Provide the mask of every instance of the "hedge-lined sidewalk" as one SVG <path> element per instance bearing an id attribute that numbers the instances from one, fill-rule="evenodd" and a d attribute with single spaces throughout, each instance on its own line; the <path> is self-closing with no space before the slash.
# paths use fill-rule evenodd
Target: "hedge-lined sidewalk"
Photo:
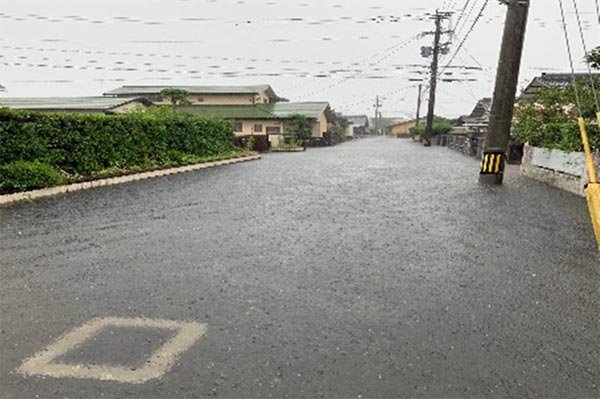
<path id="1" fill-rule="evenodd" d="M 48 188 L 10 194 L 0 195 L 0 206 L 25 200 L 30 200 L 58 195 L 100 187 L 115 185 L 141 180 L 163 176 L 211 168 L 226 165 L 252 161 L 261 159 L 261 155 L 251 155 L 242 157 L 177 167 L 121 176 L 78 183 Z"/>

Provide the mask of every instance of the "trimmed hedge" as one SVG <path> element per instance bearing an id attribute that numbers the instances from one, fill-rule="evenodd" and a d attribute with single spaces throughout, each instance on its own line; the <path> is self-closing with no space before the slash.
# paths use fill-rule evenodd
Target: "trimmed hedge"
<path id="1" fill-rule="evenodd" d="M 64 177 L 61 173 L 51 166 L 37 161 L 33 162 L 18 161 L 7 165 L 0 166 L 0 193 L 5 192 L 22 191 L 59 185 L 64 182 Z"/>
<path id="2" fill-rule="evenodd" d="M 46 182 L 47 187 L 69 181 L 93 178 L 106 170 L 139 170 L 190 163 L 192 159 L 217 157 L 235 152 L 233 128 L 228 121 L 202 119 L 191 115 L 175 113 L 166 108 L 116 115 L 104 115 L 30 112 L 0 109 L 0 166 L 1 170 L 0 191 L 21 190 L 38 187 L 40 182 Z M 63 179 L 57 180 L 50 170 L 63 175 Z M 39 179 L 31 179 L 33 173 L 39 173 Z M 35 184 L 25 184 L 28 179 L 35 180 Z M 10 176 L 12 182 L 6 183 Z"/>

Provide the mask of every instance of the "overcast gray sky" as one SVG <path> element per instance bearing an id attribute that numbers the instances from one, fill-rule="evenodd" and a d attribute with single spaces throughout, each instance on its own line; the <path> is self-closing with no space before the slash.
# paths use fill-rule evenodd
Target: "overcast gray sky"
<path id="1" fill-rule="evenodd" d="M 56 96 L 97 95 L 123 84 L 271 84 L 279 95 L 295 101 L 328 100 L 337 111 L 372 114 L 375 95 L 383 95 L 383 116 L 412 117 L 416 104 L 417 82 L 409 80 L 425 76 L 427 60 L 420 56 L 420 47 L 431 44 L 432 36 L 414 40 L 416 33 L 433 29 L 433 22 L 426 16 L 437 8 L 450 8 L 456 12 L 453 23 L 457 22 L 463 6 L 468 3 L 467 11 L 461 19 L 450 55 L 465 35 L 486 0 L 270 0 L 0 0 L 0 83 L 8 89 L 2 96 Z M 493 83 L 506 7 L 495 0 L 490 0 L 487 7 L 453 64 L 471 67 L 482 66 L 483 70 L 451 69 L 454 78 L 477 79 L 473 82 L 441 83 L 438 113 L 449 117 L 469 113 L 478 98 L 492 95 Z M 568 71 L 568 65 L 557 0 L 533 0 L 521 77 L 522 86 L 540 72 Z M 600 45 L 600 30 L 594 0 L 576 0 L 582 15 L 588 47 Z M 581 70 L 583 53 L 571 0 L 564 0 L 577 66 Z"/>

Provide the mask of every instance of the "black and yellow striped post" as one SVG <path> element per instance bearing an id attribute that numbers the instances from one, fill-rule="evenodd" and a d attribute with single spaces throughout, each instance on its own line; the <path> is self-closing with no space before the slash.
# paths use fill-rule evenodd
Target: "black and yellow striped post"
<path id="1" fill-rule="evenodd" d="M 504 151 L 500 150 L 487 150 L 483 155 L 480 172 L 480 181 L 489 184 L 502 184 L 505 166 L 506 155 Z"/>

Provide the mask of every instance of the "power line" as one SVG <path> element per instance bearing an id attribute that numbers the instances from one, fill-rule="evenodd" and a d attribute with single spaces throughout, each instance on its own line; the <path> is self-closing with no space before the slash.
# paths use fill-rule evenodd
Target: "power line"
<path id="1" fill-rule="evenodd" d="M 464 6 L 463 4 L 462 10 L 459 16 L 455 25 L 455 30 L 459 26 L 466 14 L 467 7 L 468 7 L 471 1 L 472 0 L 466 0 Z"/>
<path id="2" fill-rule="evenodd" d="M 584 54 L 588 53 L 585 37 L 580 16 L 579 8 L 576 0 L 573 0 L 573 3 L 577 20 L 580 36 Z M 592 91 L 597 111 L 600 112 L 600 105 L 595 85 L 594 79 L 592 73 L 590 62 L 586 62 Z"/>
<path id="3" fill-rule="evenodd" d="M 300 96 L 296 96 L 296 98 L 301 97 L 305 97 L 314 95 L 328 90 L 338 86 L 350 80 L 355 79 L 362 75 L 365 70 L 360 68 L 355 74 L 351 75 L 320 89 L 318 89 Z M 401 49 L 405 47 L 412 42 L 416 40 L 423 35 L 419 34 L 408 39 L 403 42 L 391 47 L 387 49 L 389 51 L 388 54 L 382 56 L 382 57 L 368 65 L 370 67 L 377 65 L 384 61 Z"/>
<path id="4" fill-rule="evenodd" d="M 450 60 L 440 73 L 440 74 L 444 72 L 452 63 L 466 42 L 470 35 L 474 30 L 474 29 L 481 18 L 490 0 L 485 0 L 481 9 L 479 13 L 473 22 L 469 30 L 464 37 L 455 51 L 453 55 Z"/>

